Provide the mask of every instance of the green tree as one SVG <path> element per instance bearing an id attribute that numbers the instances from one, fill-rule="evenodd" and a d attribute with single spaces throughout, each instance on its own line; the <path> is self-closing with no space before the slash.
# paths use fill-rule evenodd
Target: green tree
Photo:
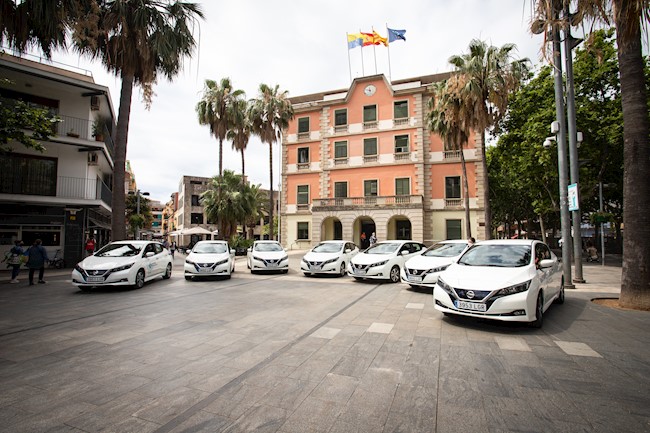
<path id="1" fill-rule="evenodd" d="M 270 202 L 268 210 L 270 221 L 273 221 L 274 206 L 273 201 L 273 160 L 272 155 L 273 147 L 273 143 L 281 140 L 282 131 L 288 127 L 289 122 L 293 117 L 293 108 L 287 96 L 287 91 L 280 91 L 279 86 L 271 87 L 265 84 L 261 84 L 259 88 L 259 93 L 257 98 L 251 101 L 251 105 L 249 109 L 249 117 L 251 121 L 252 132 L 259 137 L 262 142 L 269 144 L 269 161 L 270 191 L 269 198 Z M 275 239 L 275 234 L 270 236 Z"/>
<path id="2" fill-rule="evenodd" d="M 136 85 L 142 87 L 145 103 L 150 106 L 153 95 L 152 87 L 161 74 L 170 80 L 180 71 L 185 57 L 191 56 L 196 44 L 193 34 L 195 20 L 204 16 L 196 3 L 166 0 L 113 0 L 102 2 L 94 20 L 88 20 L 87 25 L 75 27 L 74 38 L 77 50 L 94 58 L 99 58 L 108 70 L 121 77 L 121 88 L 115 144 L 112 206 L 115 217 L 112 221 L 112 240 L 120 240 L 126 237 L 125 223 L 119 215 L 125 215 L 125 166 L 133 89 Z"/>
<path id="3" fill-rule="evenodd" d="M 233 122 L 232 127 L 227 134 L 227 138 L 231 141 L 233 149 L 241 153 L 242 175 L 242 182 L 246 183 L 245 170 L 245 153 L 251 134 L 251 122 L 249 118 L 248 101 L 242 99 L 238 99 L 233 107 Z"/>
<path id="4" fill-rule="evenodd" d="M 126 199 L 125 206 L 126 204 L 126 221 L 130 230 L 130 233 L 135 237 L 138 230 L 145 228 L 151 228 L 153 221 L 153 215 L 151 211 L 150 200 L 140 194 L 140 199 L 139 208 L 140 212 L 138 214 L 138 203 L 137 196 L 129 194 Z"/>
<path id="5" fill-rule="evenodd" d="M 485 42 L 478 40 L 471 40 L 469 47 L 469 52 L 465 54 L 452 56 L 449 61 L 463 78 L 464 85 L 461 95 L 464 104 L 468 106 L 468 114 L 467 123 L 480 132 L 481 146 L 481 159 L 483 166 L 483 201 L 485 214 L 486 240 L 491 238 L 492 228 L 488 171 L 485 149 L 485 131 L 494 126 L 506 111 L 509 95 L 519 87 L 521 80 L 528 71 L 529 59 L 515 60 L 512 55 L 516 48 L 515 44 L 506 44 L 501 47 L 488 46 Z"/>
<path id="6" fill-rule="evenodd" d="M 218 140 L 219 144 L 219 176 L 223 175 L 223 141 L 226 137 L 229 131 L 233 129 L 237 120 L 238 110 L 245 95 L 242 90 L 234 90 L 230 78 L 222 78 L 219 83 L 213 80 L 206 80 L 202 97 L 196 107 L 199 123 L 202 125 L 208 125 L 210 130 L 210 134 Z"/>
<path id="7" fill-rule="evenodd" d="M 426 118 L 427 126 L 429 130 L 441 136 L 445 143 L 445 147 L 450 146 L 450 150 L 460 151 L 461 165 L 463 177 L 463 192 L 465 216 L 466 234 L 468 238 L 472 236 L 469 203 L 469 193 L 466 164 L 463 150 L 468 140 L 471 129 L 466 122 L 468 115 L 464 111 L 467 106 L 463 104 L 459 91 L 462 87 L 462 77 L 454 76 L 448 80 L 432 85 L 433 96 L 428 102 L 428 112 Z"/>
<path id="8" fill-rule="evenodd" d="M 650 0 L 587 0 L 571 1 L 536 0 L 536 10 L 531 29 L 543 31 L 556 24 L 566 27 L 578 25 L 582 22 L 593 20 L 615 25 L 616 29 L 617 54 L 620 71 L 620 79 L 622 103 L 624 147 L 623 189 L 625 202 L 623 219 L 626 233 L 623 243 L 623 269 L 620 302 L 620 306 L 650 310 L 650 269 L 647 265 L 650 261 L 650 243 L 646 242 L 650 235 L 650 182 L 647 181 L 650 176 L 650 145 L 649 141 L 650 129 L 650 119 L 648 115 L 647 80 L 644 74 L 646 63 L 642 50 L 642 25 L 646 28 L 650 20 Z M 571 17 L 571 22 L 567 24 L 566 19 L 557 20 L 554 7 L 575 3 L 578 12 Z"/>
<path id="9" fill-rule="evenodd" d="M 4 98 L 0 98 L 0 153 L 13 151 L 11 144 L 14 140 L 29 148 L 42 152 L 46 149 L 40 141 L 48 141 L 52 135 L 56 124 L 59 120 L 57 117 L 49 113 L 48 110 L 31 107 L 27 104 L 21 101 L 14 101 Z"/>

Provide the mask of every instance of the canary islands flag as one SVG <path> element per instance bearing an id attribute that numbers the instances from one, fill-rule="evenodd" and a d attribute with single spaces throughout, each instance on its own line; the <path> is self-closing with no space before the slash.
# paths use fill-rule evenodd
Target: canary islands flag
<path id="1" fill-rule="evenodd" d="M 405 34 L 406 30 L 399 30 L 387 28 L 388 34 L 388 42 L 390 43 L 398 40 L 402 40 L 406 41 L 405 36 Z"/>
<path id="2" fill-rule="evenodd" d="M 349 50 L 358 46 L 361 47 L 363 44 L 364 38 L 363 40 L 363 35 L 359 33 L 356 33 L 352 34 L 347 34 L 348 48 Z"/>

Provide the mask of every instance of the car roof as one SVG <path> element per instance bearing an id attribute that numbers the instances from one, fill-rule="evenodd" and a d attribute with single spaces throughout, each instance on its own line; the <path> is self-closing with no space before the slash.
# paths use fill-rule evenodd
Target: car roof
<path id="1" fill-rule="evenodd" d="M 477 242 L 477 244 L 484 245 L 531 245 L 536 242 L 542 243 L 541 241 L 533 239 L 491 239 L 493 240 L 488 240 Z"/>
<path id="2" fill-rule="evenodd" d="M 142 240 L 121 240 L 119 241 L 114 241 L 109 243 L 112 244 L 127 244 L 140 245 L 144 245 L 150 243 L 160 243 L 156 241 Z"/>
<path id="3" fill-rule="evenodd" d="M 350 242 L 351 244 L 351 241 L 339 240 L 323 240 L 325 241 L 320 241 L 319 244 L 325 244 L 330 243 L 335 244 L 342 243 L 346 243 Z"/>
<path id="4" fill-rule="evenodd" d="M 227 243 L 227 241 L 223 240 L 200 240 L 202 241 L 198 241 L 195 245 L 201 243 Z"/>
<path id="5" fill-rule="evenodd" d="M 278 241 L 272 240 L 257 240 L 253 243 L 279 243 Z"/>
<path id="6" fill-rule="evenodd" d="M 436 244 L 467 244 L 468 242 L 467 240 L 459 239 L 455 239 L 451 240 L 444 240 L 436 242 Z"/>
<path id="7" fill-rule="evenodd" d="M 384 241 L 380 241 L 376 242 L 376 244 L 395 243 L 406 243 L 410 242 L 421 243 L 422 242 L 410 240 L 382 240 Z"/>

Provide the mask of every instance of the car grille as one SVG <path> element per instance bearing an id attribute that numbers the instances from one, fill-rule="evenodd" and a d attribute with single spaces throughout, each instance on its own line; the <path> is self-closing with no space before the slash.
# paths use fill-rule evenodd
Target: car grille
<path id="1" fill-rule="evenodd" d="M 266 266 L 273 265 L 279 265 L 281 261 L 281 259 L 265 259 L 267 260 L 262 260 Z"/>
<path id="2" fill-rule="evenodd" d="M 109 272 L 109 270 L 85 270 L 85 273 L 89 276 L 105 276 L 103 275 Z"/>
<path id="3" fill-rule="evenodd" d="M 492 292 L 488 291 L 468 290 L 455 288 L 455 291 L 459 299 L 471 301 L 480 301 L 486 298 L 486 297 Z M 473 292 L 473 296 L 471 297 L 468 296 L 468 292 Z"/>
<path id="4" fill-rule="evenodd" d="M 427 270 L 428 269 L 421 269 L 423 270 L 415 269 L 410 269 L 405 267 L 404 269 L 407 276 L 408 275 L 417 276 L 421 276 L 425 274 Z"/>
<path id="5" fill-rule="evenodd" d="M 351 268 L 354 270 L 365 270 L 369 269 L 370 265 L 363 265 L 351 263 Z"/>
<path id="6" fill-rule="evenodd" d="M 307 261 L 308 264 L 313 267 L 314 266 L 319 267 L 317 266 L 322 266 L 324 262 L 322 261 Z"/>

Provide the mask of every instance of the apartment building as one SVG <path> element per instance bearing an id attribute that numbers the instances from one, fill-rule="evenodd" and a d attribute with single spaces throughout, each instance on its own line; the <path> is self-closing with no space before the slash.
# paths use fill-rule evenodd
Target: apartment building
<path id="1" fill-rule="evenodd" d="M 0 94 L 3 104 L 11 105 L 19 100 L 32 106 L 47 109 L 62 120 L 53 126 L 52 139 L 42 142 L 46 150 L 42 153 L 28 148 L 19 143 L 10 143 L 13 152 L 0 155 L 0 248 L 9 248 L 17 238 L 29 245 L 38 237 L 52 257 L 59 249 L 69 267 L 82 259 L 85 238 L 92 234 L 100 246 L 110 240 L 113 162 L 113 148 L 114 112 L 108 87 L 96 84 L 88 71 L 42 63 L 4 53 L 0 57 Z"/>
<path id="2" fill-rule="evenodd" d="M 283 245 L 288 248 L 306 248 L 322 240 L 335 239 L 351 240 L 362 246 L 374 231 L 379 240 L 394 239 L 411 239 L 431 243 L 440 240 L 466 237 L 460 152 L 428 130 L 425 118 L 432 84 L 450 76 L 446 73 L 389 82 L 383 74 L 354 79 L 349 88 L 290 98 L 295 115 L 283 137 L 282 148 L 282 197 L 281 228 Z M 478 180 L 480 172 L 480 142 L 472 136 L 463 150 L 467 168 L 472 236 L 483 238 L 482 185 Z"/>

